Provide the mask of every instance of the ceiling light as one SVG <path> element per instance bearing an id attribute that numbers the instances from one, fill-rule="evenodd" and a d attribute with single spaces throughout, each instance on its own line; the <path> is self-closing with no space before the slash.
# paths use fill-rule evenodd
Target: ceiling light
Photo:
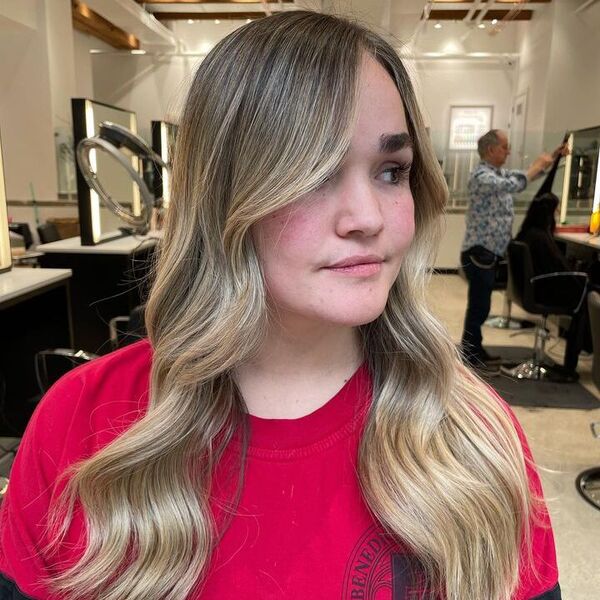
<path id="1" fill-rule="evenodd" d="M 222 22 L 218 19 L 215 19 L 214 23 L 218 25 L 219 24 Z"/>
<path id="2" fill-rule="evenodd" d="M 496 25 L 498 22 L 498 20 L 496 19 L 494 19 L 491 21 L 492 25 Z"/>
<path id="3" fill-rule="evenodd" d="M 435 29 L 440 29 L 442 28 L 442 24 L 439 22 L 437 22 L 434 26 Z"/>
<path id="4" fill-rule="evenodd" d="M 189 24 L 193 24 L 194 22 L 194 20 L 190 19 L 188 19 L 187 22 Z"/>
<path id="5" fill-rule="evenodd" d="M 146 51 L 141 49 L 134 49 L 130 51 L 132 55 L 133 54 L 138 55 L 142 55 L 146 54 Z"/>
<path id="6" fill-rule="evenodd" d="M 486 27 L 484 23 L 479 23 L 478 26 L 479 29 L 485 29 L 485 27 Z"/>

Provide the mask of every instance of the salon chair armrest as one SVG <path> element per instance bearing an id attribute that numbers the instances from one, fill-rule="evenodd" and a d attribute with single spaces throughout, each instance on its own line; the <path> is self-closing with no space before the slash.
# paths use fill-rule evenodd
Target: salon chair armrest
<path id="1" fill-rule="evenodd" d="M 530 281 L 533 287 L 533 295 L 536 300 L 539 298 L 540 303 L 545 304 L 544 297 L 548 289 L 548 284 L 552 284 L 555 289 L 569 289 L 574 284 L 581 287 L 578 291 L 579 296 L 572 301 L 572 306 L 571 310 L 574 314 L 579 311 L 585 299 L 587 291 L 588 276 L 587 273 L 578 271 L 564 271 L 562 272 L 556 272 L 538 275 L 531 278 Z"/>
<path id="2" fill-rule="evenodd" d="M 35 355 L 34 360 L 35 374 L 40 391 L 43 395 L 51 386 L 56 381 L 63 375 L 70 370 L 75 367 L 88 362 L 98 357 L 97 355 L 86 351 L 67 348 L 57 348 L 38 351 Z M 53 362 L 49 366 L 49 361 Z"/>

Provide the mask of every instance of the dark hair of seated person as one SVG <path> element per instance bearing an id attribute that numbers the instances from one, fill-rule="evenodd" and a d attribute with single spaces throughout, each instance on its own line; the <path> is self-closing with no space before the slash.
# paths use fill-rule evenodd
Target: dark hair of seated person
<path id="1" fill-rule="evenodd" d="M 565 257 L 558 246 L 553 236 L 556 225 L 555 212 L 559 202 L 558 197 L 550 192 L 531 202 L 524 220 L 515 239 L 526 243 L 531 253 L 534 273 L 537 275 L 555 272 L 562 272 L 570 269 Z"/>

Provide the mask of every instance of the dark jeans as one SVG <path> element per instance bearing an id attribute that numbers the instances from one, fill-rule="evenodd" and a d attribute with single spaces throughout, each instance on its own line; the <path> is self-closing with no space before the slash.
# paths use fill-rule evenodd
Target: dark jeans
<path id="1" fill-rule="evenodd" d="M 579 312 L 572 316 L 570 325 L 566 335 L 566 344 L 563 365 L 566 371 L 574 372 L 576 369 L 580 352 L 585 345 L 589 347 L 589 343 L 586 344 L 586 335 L 589 336 L 589 329 L 590 327 L 587 307 L 584 303 Z"/>
<path id="2" fill-rule="evenodd" d="M 571 321 L 565 335 L 566 343 L 563 363 L 564 369 L 573 373 L 576 369 L 580 352 L 583 348 L 587 350 L 591 349 L 591 336 L 589 316 L 587 305 L 587 293 L 593 288 L 589 283 L 583 287 L 581 282 L 575 280 L 571 283 L 564 283 L 559 287 L 553 280 L 537 281 L 535 288 L 535 299 L 542 303 L 557 306 L 564 306 L 570 311 L 580 303 L 579 310 L 571 315 Z M 583 302 L 581 300 L 583 294 Z"/>
<path id="3" fill-rule="evenodd" d="M 460 261 L 468 282 L 468 300 L 461 343 L 463 353 L 467 360 L 476 360 L 482 358 L 483 352 L 481 327 L 489 315 L 491 304 L 491 297 L 494 285 L 497 262 L 498 257 L 481 246 L 475 246 L 461 253 Z"/>

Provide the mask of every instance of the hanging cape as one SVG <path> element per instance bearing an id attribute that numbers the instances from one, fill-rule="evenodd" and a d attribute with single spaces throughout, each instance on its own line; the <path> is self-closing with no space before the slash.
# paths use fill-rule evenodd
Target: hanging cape
<path id="1" fill-rule="evenodd" d="M 562 155 L 558 154 L 559 155 L 555 158 L 551 168 L 547 174 L 543 182 L 532 200 L 534 201 L 538 199 L 543 195 L 547 193 L 552 193 L 552 189 L 555 177 Z M 571 133 L 567 132 L 564 137 L 562 143 L 563 145 L 567 143 L 570 134 Z"/>

